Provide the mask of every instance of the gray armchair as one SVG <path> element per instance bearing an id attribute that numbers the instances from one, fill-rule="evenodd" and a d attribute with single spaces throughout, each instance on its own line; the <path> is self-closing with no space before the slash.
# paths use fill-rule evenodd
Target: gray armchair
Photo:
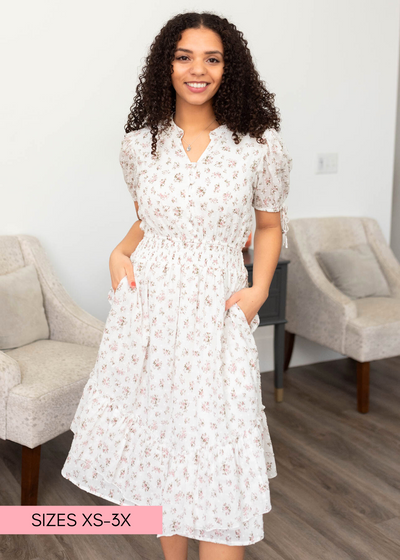
<path id="1" fill-rule="evenodd" d="M 295 335 L 297 334 L 334 350 L 357 361 L 357 407 L 359 412 L 367 414 L 369 407 L 369 361 L 400 355 L 400 264 L 389 247 L 376 220 L 365 217 L 328 217 L 292 219 L 288 235 L 288 248 L 282 247 L 282 257 L 289 259 L 286 312 L 285 369 L 288 367 L 292 353 Z M 327 277 L 321 267 L 316 256 L 319 251 L 330 251 L 364 243 L 368 244 L 379 264 L 390 290 L 390 297 L 371 297 L 351 298 L 337 288 Z"/>
<path id="2" fill-rule="evenodd" d="M 6 280 L 5 275 L 21 272 L 22 267 L 34 265 L 38 277 L 43 298 L 43 321 L 47 321 L 46 334 L 29 343 L 0 351 L 0 438 L 18 443 L 22 446 L 21 505 L 37 505 L 41 445 L 69 429 L 85 385 L 94 366 L 104 328 L 104 323 L 83 310 L 73 301 L 55 275 L 49 260 L 38 239 L 30 235 L 11 236 L 0 236 L 0 279 Z M 7 323 L 3 313 L 3 323 Z"/>

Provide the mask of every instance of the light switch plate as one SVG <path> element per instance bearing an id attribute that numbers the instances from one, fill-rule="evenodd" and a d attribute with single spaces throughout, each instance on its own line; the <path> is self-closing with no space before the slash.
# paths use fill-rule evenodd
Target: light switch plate
<path id="1" fill-rule="evenodd" d="M 338 153 L 322 153 L 317 155 L 316 173 L 320 174 L 323 173 L 338 173 Z"/>

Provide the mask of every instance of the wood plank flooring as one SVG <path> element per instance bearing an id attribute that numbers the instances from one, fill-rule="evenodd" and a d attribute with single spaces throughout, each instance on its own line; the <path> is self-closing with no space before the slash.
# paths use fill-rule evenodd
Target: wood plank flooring
<path id="1" fill-rule="evenodd" d="M 283 403 L 275 403 L 273 395 L 273 372 L 262 373 L 263 399 L 276 459 L 278 476 L 270 481 L 272 510 L 264 516 L 265 537 L 263 541 L 246 548 L 245 560 L 400 560 L 400 357 L 370 363 L 370 411 L 366 414 L 358 414 L 356 406 L 356 363 L 349 358 L 292 368 L 285 372 Z M 154 560 L 163 559 L 160 542 L 155 535 L 116 536 L 58 535 L 0 535 L 0 559 L 9 560 Z M 39 497 L 39 505 L 112 505 L 106 501 L 81 490 L 61 476 L 60 472 L 71 444 L 72 435 L 70 431 L 42 446 Z M 21 447 L 13 442 L 0 440 L 0 505 L 18 505 L 20 499 Z M 188 560 L 198 559 L 198 541 L 189 540 Z"/>

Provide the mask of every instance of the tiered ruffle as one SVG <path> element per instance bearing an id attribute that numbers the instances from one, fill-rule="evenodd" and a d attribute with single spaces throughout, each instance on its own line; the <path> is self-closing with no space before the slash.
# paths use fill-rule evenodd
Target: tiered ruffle
<path id="1" fill-rule="evenodd" d="M 231 436 L 223 442 L 216 435 L 190 449 L 179 444 L 177 440 L 169 441 L 158 432 L 143 424 L 141 416 L 126 413 L 121 405 L 111 398 L 100 394 L 93 377 L 87 385 L 70 429 L 75 433 L 69 456 L 62 470 L 62 475 L 79 486 L 120 505 L 163 505 L 163 511 L 176 510 L 175 520 L 172 527 L 163 527 L 163 534 L 180 532 L 199 533 L 213 530 L 238 529 L 245 521 L 271 510 L 268 479 L 276 476 L 275 463 L 265 413 L 262 409 L 257 418 L 249 421 L 240 433 Z M 112 460 L 105 459 L 104 446 L 112 447 Z M 175 491 L 175 478 L 180 480 L 179 492 Z M 243 451 L 251 460 L 243 460 Z M 226 484 L 227 474 L 232 482 Z M 91 415 L 85 414 L 90 407 Z"/>

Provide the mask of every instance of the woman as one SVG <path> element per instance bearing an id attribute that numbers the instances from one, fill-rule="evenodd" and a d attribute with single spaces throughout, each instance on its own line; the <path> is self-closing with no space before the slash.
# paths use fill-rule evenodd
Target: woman
<path id="1" fill-rule="evenodd" d="M 279 113 L 255 70 L 244 36 L 224 18 L 208 13 L 188 13 L 175 16 L 164 26 L 152 44 L 127 123 L 120 153 L 121 166 L 139 218 L 110 256 L 111 289 L 108 296 L 111 304 L 96 364 L 87 383 L 70 429 L 76 434 L 61 474 L 79 487 L 121 505 L 163 505 L 163 533 L 159 537 L 166 560 L 186 560 L 188 537 L 198 539 L 200 560 L 243 559 L 245 546 L 263 540 L 263 513 L 270 511 L 269 479 L 277 474 L 261 393 L 261 382 L 257 349 L 253 333 L 259 323 L 258 310 L 266 300 L 287 228 L 287 208 L 283 205 L 288 194 L 291 159 L 279 134 Z M 242 251 L 252 227 L 252 207 L 255 211 L 253 286 L 249 287 Z"/>

